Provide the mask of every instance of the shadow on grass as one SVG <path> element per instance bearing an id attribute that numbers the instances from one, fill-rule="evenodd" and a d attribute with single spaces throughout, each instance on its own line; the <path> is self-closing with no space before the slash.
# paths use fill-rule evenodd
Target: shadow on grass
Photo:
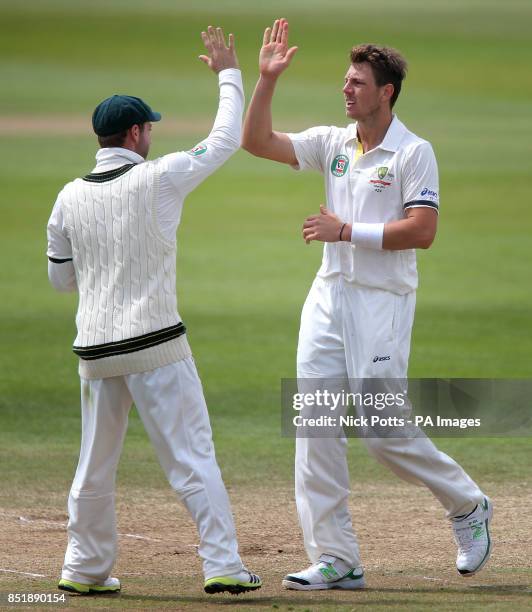
<path id="1" fill-rule="evenodd" d="M 343 600 L 327 598 L 327 596 L 312 598 L 301 592 L 292 591 L 274 596 L 269 596 L 262 598 L 256 596 L 250 597 L 244 595 L 240 597 L 228 595 L 213 596 L 208 598 L 202 595 L 194 596 L 182 596 L 132 595 L 122 594 L 115 596 L 121 600 L 128 601 L 176 602 L 174 603 L 226 606 L 247 606 L 252 607 L 282 605 L 289 605 L 316 606 L 317 602 L 321 606 L 336 606 L 349 602 Z M 366 588 L 358 592 L 365 595 L 377 594 L 386 595 L 400 595 L 411 596 L 407 598 L 379 598 L 378 601 L 372 598 L 365 600 L 357 599 L 356 606 L 373 605 L 391 605 L 398 606 L 419 605 L 421 600 L 412 598 L 413 595 L 476 595 L 483 593 L 494 595 L 519 595 L 530 596 L 532 592 L 529 584 L 514 584 L 512 585 L 477 585 L 465 588 L 451 588 L 445 587 L 436 589 L 424 588 Z M 429 604 L 428 600 L 423 600 L 424 604 Z"/>

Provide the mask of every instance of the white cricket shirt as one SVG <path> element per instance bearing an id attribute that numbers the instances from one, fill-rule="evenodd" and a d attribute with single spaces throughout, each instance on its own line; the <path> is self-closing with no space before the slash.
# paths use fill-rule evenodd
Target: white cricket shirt
<path id="1" fill-rule="evenodd" d="M 344 222 L 383 223 L 404 219 L 407 207 L 430 207 L 438 211 L 439 205 L 437 164 L 431 145 L 411 132 L 394 116 L 383 141 L 374 149 L 357 157 L 357 124 L 353 123 L 344 128 L 329 126 L 314 127 L 300 133 L 288 134 L 293 144 L 298 163 L 297 170 L 314 169 L 324 175 L 327 207 Z M 347 282 L 404 294 L 416 289 L 418 282 L 415 249 L 397 251 L 368 249 L 345 242 L 324 243 L 323 260 L 317 276 L 328 279 L 340 276 Z"/>

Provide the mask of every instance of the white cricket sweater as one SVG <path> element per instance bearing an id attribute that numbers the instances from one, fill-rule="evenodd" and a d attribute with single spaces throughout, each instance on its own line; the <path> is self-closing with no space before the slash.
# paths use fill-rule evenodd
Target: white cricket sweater
<path id="1" fill-rule="evenodd" d="M 65 229 L 70 239 L 79 293 L 79 301 L 76 322 L 78 332 L 74 344 L 74 350 L 81 358 L 81 374 L 88 378 L 150 370 L 179 360 L 191 354 L 177 309 L 176 286 L 176 241 L 166 240 L 159 231 L 154 216 L 154 205 L 159 187 L 160 175 L 158 162 L 126 165 L 121 169 L 88 175 L 85 179 L 77 179 L 64 188 L 62 194 L 62 208 Z"/>
<path id="2" fill-rule="evenodd" d="M 48 225 L 49 277 L 58 290 L 79 290 L 79 301 L 76 322 L 78 331 L 73 350 L 80 356 L 79 371 L 82 378 L 94 379 L 152 370 L 187 357 L 191 352 L 177 308 L 176 287 L 176 235 L 185 196 L 227 160 L 239 147 L 244 99 L 240 71 L 232 69 L 220 72 L 220 105 L 210 136 L 188 152 L 173 153 L 147 163 L 134 152 L 119 148 L 98 150 L 96 167 L 91 174 L 67 184 L 58 197 Z"/>

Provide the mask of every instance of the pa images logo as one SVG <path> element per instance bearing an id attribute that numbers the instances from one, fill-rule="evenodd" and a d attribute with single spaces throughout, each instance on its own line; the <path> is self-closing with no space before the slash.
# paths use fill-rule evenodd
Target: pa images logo
<path id="1" fill-rule="evenodd" d="M 389 170 L 389 168 L 385 166 L 381 166 L 376 168 L 372 174 L 369 182 L 373 187 L 375 192 L 379 193 L 383 191 L 392 184 L 392 180 L 394 176 Z"/>

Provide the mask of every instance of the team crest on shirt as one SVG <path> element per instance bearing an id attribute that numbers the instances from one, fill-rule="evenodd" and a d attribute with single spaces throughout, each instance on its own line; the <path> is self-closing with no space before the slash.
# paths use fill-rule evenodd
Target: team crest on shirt
<path id="1" fill-rule="evenodd" d="M 331 166 L 331 171 L 333 175 L 337 177 L 341 177 L 345 175 L 347 171 L 349 164 L 349 160 L 347 156 L 341 154 L 336 156 L 333 160 Z"/>
<path id="2" fill-rule="evenodd" d="M 207 150 L 207 146 L 203 144 L 200 144 L 195 147 L 187 152 L 189 154 L 193 156 L 198 156 L 204 154 Z"/>
<path id="3" fill-rule="evenodd" d="M 377 173 L 380 180 L 381 178 L 381 180 L 385 178 L 388 172 L 388 167 L 380 167 L 377 169 Z"/>
<path id="4" fill-rule="evenodd" d="M 381 166 L 376 168 L 372 173 L 369 181 L 375 192 L 379 193 L 383 191 L 392 184 L 393 174 L 389 172 L 389 168 L 385 166 Z"/>

